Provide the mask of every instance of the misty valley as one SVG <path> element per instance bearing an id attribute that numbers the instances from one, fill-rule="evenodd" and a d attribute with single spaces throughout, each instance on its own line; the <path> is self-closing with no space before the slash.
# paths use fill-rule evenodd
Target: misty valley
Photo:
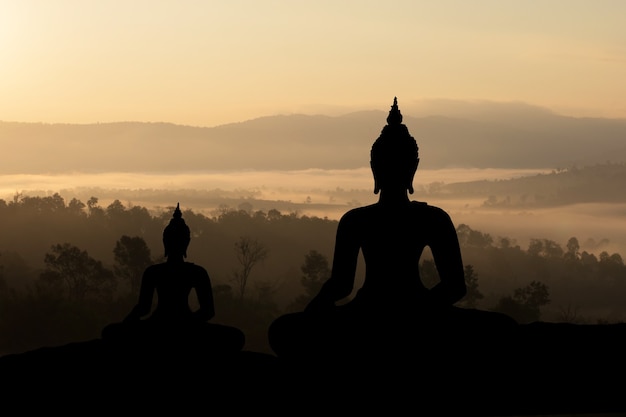
<path id="1" fill-rule="evenodd" d="M 0 123 L 0 138 L 12 139 L 14 158 L 2 167 L 0 192 L 0 361 L 16 393 L 33 392 L 56 399 L 63 391 L 118 411 L 120 403 L 145 406 L 145 400 L 194 398 L 247 408 L 241 397 L 263 401 L 267 412 L 283 405 L 289 414 L 320 388 L 351 408 L 358 394 L 366 411 L 379 401 L 388 412 L 390 399 L 404 396 L 397 404 L 437 409 L 444 415 L 479 412 L 494 416 L 623 411 L 621 384 L 607 378 L 608 372 L 624 374 L 626 268 L 622 254 L 626 252 L 626 167 L 623 155 L 624 121 L 568 118 L 530 109 L 522 119 L 412 118 L 425 140 L 410 137 L 395 100 L 385 126 L 372 147 L 370 165 L 362 137 L 374 137 L 380 126 L 367 112 L 337 117 L 277 116 L 209 129 L 165 124 L 120 123 L 77 126 Z M 113 379 L 117 397 L 102 398 L 102 390 Z M 481 383 L 440 389 L 481 375 Z M 340 368 L 344 378 L 325 378 Z M 270 401 L 280 391 L 289 401 Z M 411 374 L 408 386 L 397 372 Z M 421 155 L 426 162 L 413 178 Z M 588 146 L 589 133 L 594 133 L 594 149 Z M 35 153 L 19 151 L 26 142 Z M 58 375 L 67 376 L 65 385 L 57 384 Z M 327 408 L 332 399 L 315 404 Z M 367 284 L 364 257 L 368 257 Z"/>
<path id="2" fill-rule="evenodd" d="M 106 198 L 120 197 L 104 204 L 97 194 L 84 199 L 54 193 L 50 195 L 16 194 L 13 199 L 0 201 L 0 216 L 3 231 L 0 241 L 1 353 L 6 354 L 97 337 L 103 325 L 121 319 L 137 300 L 137 282 L 145 265 L 162 260 L 161 233 L 178 201 L 193 235 L 187 259 L 207 268 L 216 291 L 216 321 L 234 325 L 246 331 L 246 348 L 267 353 L 266 327 L 278 315 L 303 308 L 329 274 L 338 217 L 315 216 L 314 202 L 257 200 L 254 194 L 241 196 L 242 191 L 211 196 L 211 192 L 100 190 Z M 542 321 L 581 323 L 617 323 L 625 320 L 626 269 L 621 248 L 590 224 L 573 224 L 555 234 L 553 229 L 573 203 L 605 205 L 606 211 L 594 221 L 606 224 L 624 235 L 622 215 L 626 197 L 623 164 L 606 164 L 514 179 L 417 186 L 414 197 L 449 207 L 461 243 L 468 293 L 460 305 L 505 312 L 521 322 Z M 493 210 L 513 210 L 512 212 L 555 209 L 550 221 L 535 229 L 518 224 L 520 233 L 509 234 L 496 220 Z M 259 243 L 267 251 L 268 257 L 249 267 L 245 283 L 240 282 L 242 265 L 237 258 L 237 243 L 243 240 Z M 373 193 L 369 190 L 335 190 L 331 194 L 336 201 L 360 201 Z M 421 261 L 422 279 L 432 286 L 438 277 L 427 251 Z M 467 201 L 481 201 L 470 209 L 492 220 L 481 223 L 466 222 Z M 145 206 L 121 203 L 132 195 L 134 201 L 155 198 L 172 202 L 166 206 Z M 124 257 L 143 243 L 149 250 L 140 260 Z M 351 206 L 345 202 L 334 207 L 339 215 Z M 609 222 L 610 207 L 614 207 L 615 222 Z M 362 279 L 363 265 L 359 264 L 358 286 Z"/>

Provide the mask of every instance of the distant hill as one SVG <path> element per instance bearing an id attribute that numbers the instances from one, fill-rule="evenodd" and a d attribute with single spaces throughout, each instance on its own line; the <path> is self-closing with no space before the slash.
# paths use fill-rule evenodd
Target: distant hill
<path id="1" fill-rule="evenodd" d="M 287 170 L 312 168 L 331 169 L 348 169 L 367 166 L 370 146 L 386 123 L 387 110 L 357 112 L 335 117 L 319 115 L 276 115 L 214 127 L 198 127 L 159 123 L 126 122 L 95 124 L 55 124 L 0 122 L 0 140 L 5 157 L 0 168 L 0 174 L 83 172 L 172 172 L 206 170 Z M 403 110 L 404 121 L 420 147 L 421 167 L 427 169 L 458 167 L 487 168 L 553 168 L 600 163 L 626 161 L 626 119 L 575 118 L 558 115 L 546 110 L 522 104 L 493 104 L 478 111 L 451 112 L 451 117 L 444 112 L 416 117 Z"/>
<path id="2" fill-rule="evenodd" d="M 595 165 L 581 166 L 573 166 L 567 169 L 554 170 L 554 172 L 504 180 L 486 180 L 447 184 L 434 187 L 427 187 L 428 195 L 439 198 L 474 198 L 479 197 L 485 199 L 484 205 L 488 207 L 540 207 L 557 206 L 581 203 L 621 203 L 626 202 L 626 163 L 600 163 Z"/>

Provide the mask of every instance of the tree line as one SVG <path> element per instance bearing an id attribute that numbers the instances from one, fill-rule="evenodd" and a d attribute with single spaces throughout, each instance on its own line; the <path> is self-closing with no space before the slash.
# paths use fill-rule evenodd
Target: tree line
<path id="1" fill-rule="evenodd" d="M 11 201 L 0 200 L 0 348 L 0 355 L 95 338 L 106 324 L 123 319 L 136 301 L 142 272 L 149 265 L 163 260 L 161 234 L 172 215 L 175 205 L 157 211 L 116 201 L 103 208 L 94 196 L 84 203 L 75 198 L 67 202 L 58 194 L 42 197 L 17 196 Z M 181 204 L 184 218 L 193 233 L 187 260 L 203 265 L 209 272 L 213 284 L 216 306 L 216 321 L 237 326 L 246 332 L 247 349 L 267 352 L 266 331 L 271 321 L 284 312 L 301 310 L 329 276 L 337 221 L 272 210 L 255 212 L 248 206 L 236 207 L 222 206 L 210 216 L 197 213 Z M 522 248 L 511 238 L 496 238 L 460 223 L 457 229 L 464 259 L 468 293 L 459 306 L 506 312 L 519 321 L 552 320 L 575 322 L 624 321 L 623 295 L 626 291 L 626 269 L 620 254 L 606 252 L 595 254 L 581 251 L 577 238 L 571 237 L 564 246 L 547 239 L 532 239 L 527 248 Z M 427 286 L 437 282 L 437 270 L 427 252 L 421 263 L 421 275 Z M 357 286 L 364 270 L 359 264 Z"/>

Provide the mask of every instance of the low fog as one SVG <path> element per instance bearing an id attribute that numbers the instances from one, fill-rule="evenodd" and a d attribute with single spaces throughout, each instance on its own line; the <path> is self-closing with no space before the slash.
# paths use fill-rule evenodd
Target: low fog
<path id="1" fill-rule="evenodd" d="M 0 175 L 0 198 L 11 201 L 17 196 L 49 196 L 59 192 L 66 200 L 76 198 L 86 203 L 93 196 L 98 197 L 100 205 L 104 207 L 117 199 L 128 207 L 140 206 L 156 212 L 180 202 L 183 207 L 209 216 L 221 206 L 266 211 L 275 208 L 283 212 L 338 220 L 349 208 L 375 202 L 377 197 L 373 192 L 373 183 L 369 167 L 350 170 L 248 171 L 159 174 L 116 173 L 59 175 Z M 488 181 L 492 182 L 527 178 L 550 177 L 550 169 L 454 169 L 418 170 L 414 183 L 415 191 L 411 198 L 439 206 L 448 211 L 456 224 L 466 224 L 495 238 L 507 237 L 525 249 L 531 238 L 551 239 L 563 245 L 572 235 L 577 237 L 583 250 L 593 253 L 604 251 L 626 254 L 626 224 L 623 220 L 626 210 L 626 203 L 580 202 L 547 207 L 522 207 L 514 205 L 506 207 L 490 207 L 485 204 L 490 195 L 470 192 L 466 198 L 434 191 L 451 184 L 457 186 L 467 184 L 469 190 L 474 182 Z M 511 181 L 509 193 L 515 194 L 516 183 Z M 580 196 L 580 201 L 585 201 L 585 196 Z"/>

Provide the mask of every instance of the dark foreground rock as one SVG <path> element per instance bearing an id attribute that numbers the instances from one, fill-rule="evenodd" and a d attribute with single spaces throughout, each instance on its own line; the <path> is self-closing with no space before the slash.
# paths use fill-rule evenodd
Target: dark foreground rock
<path id="1" fill-rule="evenodd" d="M 348 358 L 333 360 L 318 358 L 287 362 L 272 355 L 250 351 L 227 353 L 211 353 L 188 346 L 174 348 L 161 346 L 137 349 L 109 345 L 97 339 L 0 357 L 3 403 L 5 407 L 18 407 L 24 413 L 30 410 L 88 414 L 175 412 L 177 416 L 187 414 L 226 415 L 249 412 L 279 415 L 301 415 L 373 412 L 431 415 L 495 416 L 626 413 L 626 324 L 604 325 L 579 325 L 535 323 L 523 326 L 511 337 L 494 337 L 488 342 L 476 340 L 456 340 L 450 337 L 416 339 L 409 348 L 372 352 L 365 347 Z"/>

